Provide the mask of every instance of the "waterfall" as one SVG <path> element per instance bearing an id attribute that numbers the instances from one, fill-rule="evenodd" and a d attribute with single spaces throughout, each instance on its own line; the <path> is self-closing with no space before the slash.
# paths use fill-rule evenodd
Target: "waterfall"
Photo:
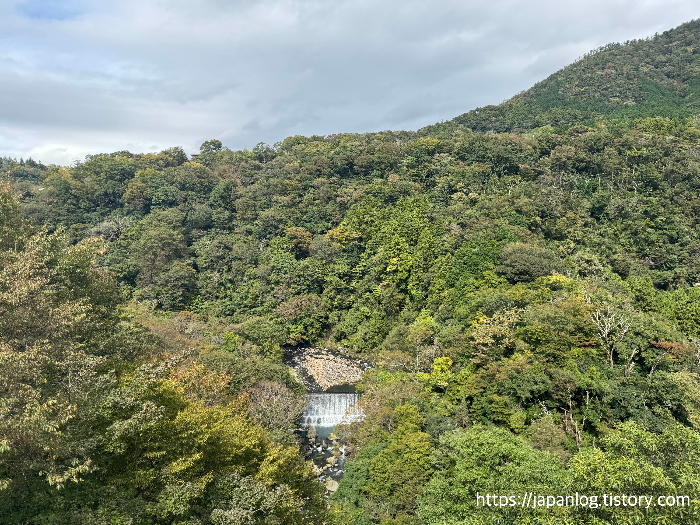
<path id="1" fill-rule="evenodd" d="M 358 395 L 354 393 L 317 393 L 308 395 L 307 402 L 302 418 L 302 427 L 307 428 L 312 426 L 317 427 L 333 427 L 341 423 L 348 423 L 362 419 L 363 415 L 362 411 L 355 406 L 358 400 Z"/>

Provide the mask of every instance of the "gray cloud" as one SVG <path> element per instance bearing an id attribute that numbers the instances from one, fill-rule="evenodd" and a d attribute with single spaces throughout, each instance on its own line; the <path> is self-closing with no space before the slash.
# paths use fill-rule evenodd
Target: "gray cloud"
<path id="1" fill-rule="evenodd" d="M 93 0 L 0 0 L 0 145 L 0 155 L 31 157 L 64 165 L 89 153 L 124 149 L 152 151 L 179 144 L 194 152 L 202 141 L 216 137 L 232 148 L 252 147 L 259 141 L 273 143 L 287 136 L 416 128 L 451 118 L 477 106 L 498 103 L 557 70 L 589 50 L 610 42 L 648 36 L 700 16 L 700 7 L 688 0 L 592 0 L 588 2 L 540 0 L 461 1 L 371 0 L 246 0 L 233 2 L 222 0 L 124 0 L 116 3 Z"/>

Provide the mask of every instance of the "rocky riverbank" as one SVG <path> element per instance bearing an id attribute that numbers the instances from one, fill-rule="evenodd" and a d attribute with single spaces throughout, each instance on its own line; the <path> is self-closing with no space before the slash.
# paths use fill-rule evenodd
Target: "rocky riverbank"
<path id="1" fill-rule="evenodd" d="M 372 368 L 369 364 L 363 361 L 351 358 L 324 348 L 295 348 L 286 350 L 284 358 L 285 362 L 305 385 L 309 392 L 326 392 L 336 387 L 353 386 L 361 380 L 365 370 Z"/>

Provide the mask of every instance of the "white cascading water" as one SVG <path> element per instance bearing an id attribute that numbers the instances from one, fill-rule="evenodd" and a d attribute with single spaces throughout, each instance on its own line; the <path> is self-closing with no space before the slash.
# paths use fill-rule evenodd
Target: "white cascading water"
<path id="1" fill-rule="evenodd" d="M 307 395 L 307 403 L 301 420 L 303 428 L 316 427 L 333 427 L 341 423 L 348 423 L 362 419 L 364 415 L 360 409 L 355 406 L 358 400 L 358 394 L 352 393 L 317 393 Z"/>

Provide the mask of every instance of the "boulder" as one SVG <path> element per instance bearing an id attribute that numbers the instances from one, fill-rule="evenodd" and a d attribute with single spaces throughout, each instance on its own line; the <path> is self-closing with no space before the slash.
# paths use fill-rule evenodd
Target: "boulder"
<path id="1" fill-rule="evenodd" d="M 337 491 L 339 485 L 337 481 L 332 479 L 328 479 L 326 482 L 326 487 L 327 491 L 333 493 L 333 492 Z"/>

